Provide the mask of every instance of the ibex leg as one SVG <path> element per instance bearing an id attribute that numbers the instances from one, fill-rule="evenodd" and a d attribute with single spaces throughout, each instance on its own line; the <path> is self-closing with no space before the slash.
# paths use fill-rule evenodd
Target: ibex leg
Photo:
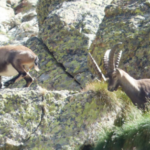
<path id="1" fill-rule="evenodd" d="M 2 88 L 1 77 L 0 75 L 0 88 Z"/>
<path id="2" fill-rule="evenodd" d="M 18 75 L 13 78 L 9 80 L 4 83 L 4 86 L 7 87 L 11 84 L 15 83 L 16 81 L 22 78 L 22 74 L 19 73 Z"/>
<path id="3" fill-rule="evenodd" d="M 23 87 L 29 87 L 33 81 L 33 80 L 30 74 L 28 73 L 24 78 L 26 81 L 26 85 Z"/>

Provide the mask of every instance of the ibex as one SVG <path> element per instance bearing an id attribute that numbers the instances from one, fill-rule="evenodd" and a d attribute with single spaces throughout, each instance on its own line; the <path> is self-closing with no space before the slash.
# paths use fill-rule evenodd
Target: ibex
<path id="1" fill-rule="evenodd" d="M 1 78 L 1 76 L 15 76 L 14 78 L 13 78 L 9 80 L 4 83 L 4 86 L 7 87 L 11 84 L 12 84 L 19 80 L 23 78 L 25 79 L 26 83 L 25 87 L 29 87 L 31 84 L 33 80 L 30 74 L 29 75 L 29 71 L 33 66 L 36 71 L 39 71 L 38 64 L 38 58 L 36 54 L 30 49 L 24 46 L 4 46 L 0 47 L 0 88 L 2 87 Z M 16 76 L 14 75 L 18 75 Z"/>
<path id="2" fill-rule="evenodd" d="M 104 55 L 104 66 L 107 72 L 106 76 L 108 77 L 108 89 L 109 91 L 113 91 L 117 90 L 119 86 L 121 86 L 123 90 L 131 100 L 132 101 L 134 105 L 136 105 L 140 108 L 144 109 L 145 107 L 145 103 L 147 102 L 147 98 L 150 98 L 150 79 L 141 79 L 137 80 L 132 77 L 127 73 L 118 67 L 120 60 L 122 52 L 122 51 L 119 52 L 117 57 L 116 62 L 114 56 L 116 49 L 122 44 L 121 42 L 117 44 L 110 50 L 107 50 Z M 93 58 L 90 59 L 93 59 L 93 63 L 96 68 L 96 66 L 98 67 L 98 65 L 95 64 Z M 98 73 L 102 75 L 102 73 L 100 72 Z M 98 68 L 97 69 L 98 72 Z"/>

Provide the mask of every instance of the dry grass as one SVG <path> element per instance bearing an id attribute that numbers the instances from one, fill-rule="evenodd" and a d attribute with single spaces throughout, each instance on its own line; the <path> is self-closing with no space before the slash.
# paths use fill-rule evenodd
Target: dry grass
<path id="1" fill-rule="evenodd" d="M 90 90 L 94 92 L 99 98 L 100 101 L 102 105 L 104 105 L 112 110 L 117 110 L 115 109 L 120 108 L 121 110 L 117 117 L 116 124 L 117 122 L 121 125 L 126 121 L 132 120 L 142 115 L 142 111 L 140 110 L 135 106 L 133 104 L 126 94 L 120 89 L 114 92 L 109 92 L 107 89 L 107 82 L 104 82 L 94 81 L 92 82 L 87 84 L 84 90 L 84 91 L 88 91 Z"/>

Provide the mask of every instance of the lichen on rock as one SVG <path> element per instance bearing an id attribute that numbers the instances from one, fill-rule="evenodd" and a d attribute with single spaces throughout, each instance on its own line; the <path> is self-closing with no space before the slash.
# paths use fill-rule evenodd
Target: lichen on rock
<path id="1" fill-rule="evenodd" d="M 30 86 L 36 86 L 34 85 L 38 84 L 45 88 L 49 90 L 63 90 L 64 88 L 70 90 L 79 90 L 81 89 L 80 84 L 77 83 L 72 77 L 67 74 L 66 73 L 61 66 L 53 57 L 49 52 L 44 44 L 37 38 L 35 37 L 28 40 L 26 45 L 30 48 L 38 55 L 39 59 L 39 66 L 40 70 L 41 71 L 37 72 L 33 70 L 31 73 L 31 75 L 35 78 L 35 82 Z M 26 81 L 22 80 L 18 82 L 9 87 L 11 88 L 18 87 L 23 87 L 24 84 L 25 86 L 25 82 Z"/>
<path id="2" fill-rule="evenodd" d="M 124 0 L 122 1 L 117 1 L 113 0 L 111 5 L 107 6 L 105 10 L 105 17 L 102 23 L 99 27 L 96 37 L 92 44 L 90 48 L 94 57 L 102 69 L 103 69 L 103 60 L 104 52 L 109 49 L 110 49 L 118 42 L 123 42 L 123 43 L 122 47 L 117 51 L 122 50 L 123 50 L 123 55 L 121 59 L 120 66 L 120 67 L 132 75 L 133 77 L 138 78 L 148 78 L 150 75 L 148 68 L 149 68 L 149 58 L 148 60 L 149 54 L 149 21 L 150 19 L 148 15 L 149 11 L 149 6 L 147 5 L 147 1 L 138 0 L 138 1 L 133 0 L 133 1 Z M 90 63 L 89 60 L 88 63 Z"/>
<path id="3" fill-rule="evenodd" d="M 40 148 L 49 149 L 57 149 L 58 145 L 63 150 L 67 150 L 72 149 L 76 150 L 86 141 L 90 142 L 94 142 L 98 137 L 95 133 L 101 132 L 101 126 L 98 122 L 105 120 L 104 114 L 105 114 L 107 109 L 112 115 L 105 123 L 109 126 L 112 126 L 113 121 L 112 121 L 120 110 L 118 106 L 113 108 L 105 107 L 101 104 L 99 97 L 95 93 L 90 91 L 81 93 L 74 91 L 70 91 L 65 90 L 61 91 L 48 91 L 38 86 L 34 88 L 10 89 L 5 89 L 1 90 L 0 94 L 0 98 L 1 102 L 0 105 L 1 110 L 0 111 L 0 125 L 1 123 L 0 129 L 1 133 L 0 134 L 1 147 L 5 147 L 9 142 L 14 150 L 18 149 L 22 147 L 29 149 L 36 149 Z M 7 141 L 13 141 L 12 143 Z"/>
<path id="4" fill-rule="evenodd" d="M 87 63 L 88 49 L 92 42 L 96 34 L 98 27 L 102 20 L 104 16 L 104 9 L 111 1 L 104 2 L 96 0 L 94 1 L 75 1 L 77 0 L 71 1 L 48 1 L 40 0 L 37 6 L 37 11 L 39 24 L 40 28 L 39 33 L 39 37 L 47 47 L 50 52 L 52 52 L 57 62 L 61 63 L 67 72 L 76 79 L 79 84 L 80 82 L 81 88 L 85 87 L 86 82 L 90 81 L 92 79 L 92 75 L 89 70 Z"/>

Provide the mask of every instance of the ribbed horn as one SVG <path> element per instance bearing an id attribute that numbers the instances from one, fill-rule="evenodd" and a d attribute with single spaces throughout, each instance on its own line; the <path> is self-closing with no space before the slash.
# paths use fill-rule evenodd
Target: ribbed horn
<path id="1" fill-rule="evenodd" d="M 108 72 L 109 67 L 108 69 L 109 65 L 108 67 L 109 60 L 109 57 L 110 49 L 106 51 L 104 55 L 104 59 L 103 57 L 104 61 L 104 67 L 107 72 Z"/>
<path id="2" fill-rule="evenodd" d="M 118 47 L 118 46 L 122 44 L 122 42 L 120 42 L 116 44 L 111 50 L 109 56 L 109 67 L 110 71 L 113 71 L 115 68 L 115 60 L 114 56 L 115 52 Z"/>
<path id="3" fill-rule="evenodd" d="M 89 54 L 90 58 L 93 64 L 94 68 L 97 72 L 100 79 L 103 78 L 104 81 L 106 81 L 106 79 L 98 65 L 90 53 Z"/>
<path id="4" fill-rule="evenodd" d="M 115 64 L 115 68 L 118 68 L 120 60 L 122 55 L 122 51 L 120 51 L 117 56 L 116 63 Z"/>

